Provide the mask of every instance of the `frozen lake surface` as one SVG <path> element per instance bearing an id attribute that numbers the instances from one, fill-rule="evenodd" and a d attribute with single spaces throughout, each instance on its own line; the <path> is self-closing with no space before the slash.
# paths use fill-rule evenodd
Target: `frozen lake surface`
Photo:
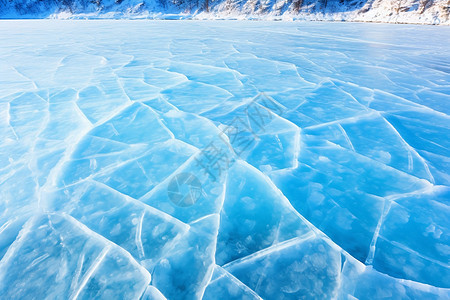
<path id="1" fill-rule="evenodd" d="M 448 299 L 450 295 L 450 27 L 341 23 L 309 23 L 206 21 L 11 21 L 0 21 L 0 299 L 165 299 L 274 299 L 387 298 Z"/>

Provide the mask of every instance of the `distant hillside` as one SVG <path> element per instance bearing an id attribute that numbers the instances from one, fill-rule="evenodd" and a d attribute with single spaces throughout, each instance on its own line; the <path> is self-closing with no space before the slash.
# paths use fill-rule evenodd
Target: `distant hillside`
<path id="1" fill-rule="evenodd" d="M 281 19 L 359 21 L 428 24 L 450 24 L 449 16 L 450 12 L 450 0 L 0 0 L 0 18 L 142 18 L 196 18 L 215 19 L 219 18 L 258 19 Z"/>

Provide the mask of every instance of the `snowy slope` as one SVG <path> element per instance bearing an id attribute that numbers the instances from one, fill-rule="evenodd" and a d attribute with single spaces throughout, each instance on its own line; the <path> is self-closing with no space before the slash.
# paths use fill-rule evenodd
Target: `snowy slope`
<path id="1" fill-rule="evenodd" d="M 133 18 L 188 18 L 213 19 L 231 18 L 244 19 L 321 20 L 350 21 L 361 21 L 430 24 L 450 24 L 449 16 L 450 6 L 450 0 L 45 0 L 0 0 L 0 18 Z"/>

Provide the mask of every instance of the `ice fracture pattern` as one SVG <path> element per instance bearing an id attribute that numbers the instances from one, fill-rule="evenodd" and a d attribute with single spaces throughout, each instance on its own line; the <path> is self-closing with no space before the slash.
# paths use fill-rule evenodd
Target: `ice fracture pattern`
<path id="1" fill-rule="evenodd" d="M 398 299 L 450 299 L 450 28 L 371 24 L 196 21 L 45 21 L 0 21 L 0 295 L 1 299 Z"/>

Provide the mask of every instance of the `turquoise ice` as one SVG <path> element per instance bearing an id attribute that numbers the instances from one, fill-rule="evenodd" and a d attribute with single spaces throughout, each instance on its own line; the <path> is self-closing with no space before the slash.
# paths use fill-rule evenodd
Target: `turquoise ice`
<path id="1" fill-rule="evenodd" d="M 407 25 L 214 21 L 6 21 L 0 21 L 0 271 L 0 299 L 446 299 L 450 297 L 450 38 L 450 28 Z"/>

